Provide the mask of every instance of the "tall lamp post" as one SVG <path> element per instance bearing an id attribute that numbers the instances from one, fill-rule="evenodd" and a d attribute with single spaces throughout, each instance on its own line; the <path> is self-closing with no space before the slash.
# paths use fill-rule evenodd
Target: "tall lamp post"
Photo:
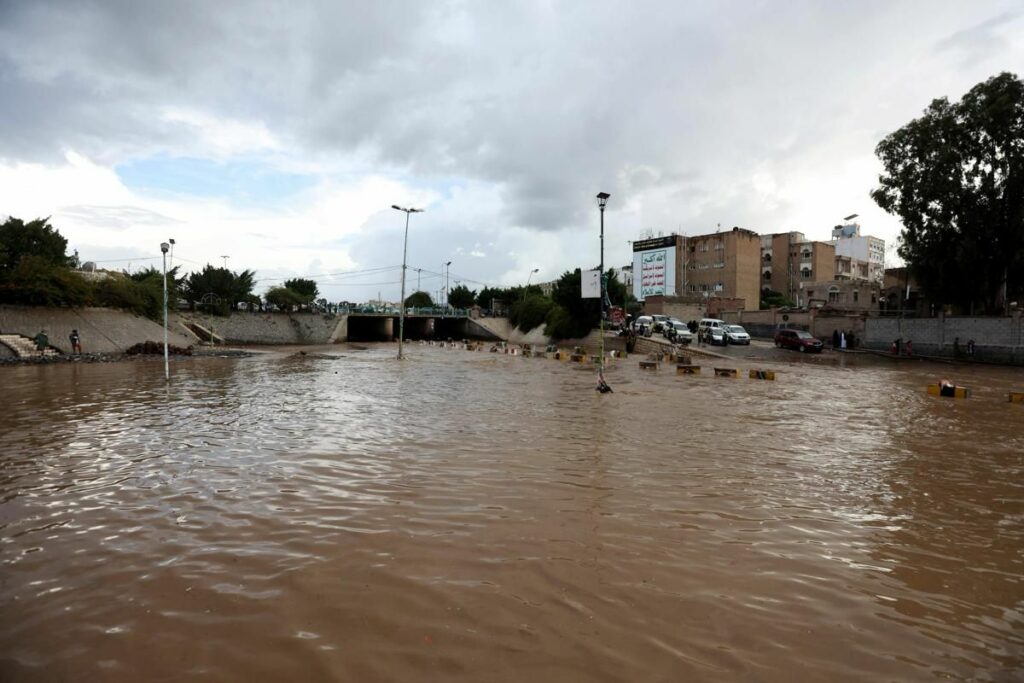
<path id="1" fill-rule="evenodd" d="M 443 299 L 444 309 L 447 314 L 448 308 L 448 280 L 449 278 L 451 261 L 447 261 L 444 265 L 444 292 Z"/>
<path id="2" fill-rule="evenodd" d="M 606 313 L 605 304 L 605 274 L 603 258 L 604 254 L 604 215 L 606 204 L 610 194 L 605 192 L 600 192 L 596 195 L 600 212 L 600 262 L 599 269 L 600 297 L 600 344 L 598 389 L 603 392 L 609 389 L 604 378 L 605 353 L 604 342 L 604 321 Z"/>
<path id="3" fill-rule="evenodd" d="M 164 319 L 163 323 L 164 331 L 164 350 L 165 372 L 165 381 L 169 381 L 169 362 L 168 339 L 168 299 L 167 276 L 167 254 L 170 248 L 169 243 L 163 242 L 160 246 L 163 258 L 163 307 Z"/>
<path id="4" fill-rule="evenodd" d="M 406 213 L 405 229 L 403 247 L 403 259 L 401 279 L 400 325 L 398 358 L 400 361 L 403 357 L 404 326 L 405 310 L 405 288 L 406 272 L 407 244 L 409 220 L 409 214 L 417 212 L 422 212 L 422 209 L 408 208 L 400 207 L 392 204 L 392 208 Z"/>
<path id="5" fill-rule="evenodd" d="M 527 281 L 526 286 L 524 289 L 522 300 L 525 303 L 529 286 L 530 286 L 530 280 L 532 279 L 532 275 L 540 271 L 536 268 L 531 270 Z"/>

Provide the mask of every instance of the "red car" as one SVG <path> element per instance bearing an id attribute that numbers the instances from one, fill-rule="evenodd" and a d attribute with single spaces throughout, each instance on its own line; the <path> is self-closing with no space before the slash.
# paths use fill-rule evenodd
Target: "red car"
<path id="1" fill-rule="evenodd" d="M 801 352 L 814 352 L 819 353 L 823 350 L 823 345 L 822 341 L 814 337 L 809 333 L 802 330 L 787 329 L 777 330 L 774 340 L 777 347 L 784 348 L 795 349 Z"/>

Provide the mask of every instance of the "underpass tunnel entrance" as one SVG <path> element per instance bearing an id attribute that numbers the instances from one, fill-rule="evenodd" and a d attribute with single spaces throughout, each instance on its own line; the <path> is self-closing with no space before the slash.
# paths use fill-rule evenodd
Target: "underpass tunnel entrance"
<path id="1" fill-rule="evenodd" d="M 397 336 L 398 328 L 397 321 L 389 317 L 377 316 L 364 316 L 350 315 L 348 321 L 347 340 L 352 341 L 390 341 Z"/>

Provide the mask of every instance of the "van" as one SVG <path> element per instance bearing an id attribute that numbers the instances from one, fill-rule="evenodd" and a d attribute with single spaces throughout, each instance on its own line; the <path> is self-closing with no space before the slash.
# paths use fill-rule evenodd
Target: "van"
<path id="1" fill-rule="evenodd" d="M 716 330 L 721 331 L 727 323 L 723 320 L 719 319 L 705 318 L 699 321 L 698 326 L 698 338 L 707 341 L 711 341 L 711 330 Z"/>

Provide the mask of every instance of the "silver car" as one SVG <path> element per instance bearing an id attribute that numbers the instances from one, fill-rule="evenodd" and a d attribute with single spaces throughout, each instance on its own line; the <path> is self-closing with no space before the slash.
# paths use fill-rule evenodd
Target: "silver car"
<path id="1" fill-rule="evenodd" d="M 727 344 L 750 345 L 750 336 L 742 326 L 738 325 L 727 325 L 723 327 L 725 343 Z"/>

